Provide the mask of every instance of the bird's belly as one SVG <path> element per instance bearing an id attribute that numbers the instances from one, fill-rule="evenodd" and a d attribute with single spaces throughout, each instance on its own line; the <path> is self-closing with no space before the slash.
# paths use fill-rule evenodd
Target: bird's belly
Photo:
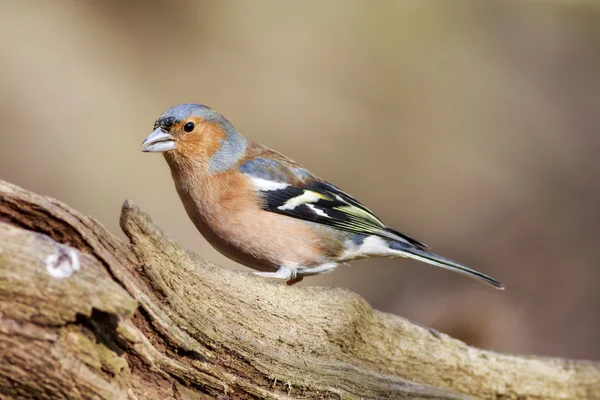
<path id="1" fill-rule="evenodd" d="M 321 237 L 316 232 L 306 227 L 307 223 L 303 221 L 262 210 L 256 210 L 260 218 L 255 218 L 253 214 L 241 212 L 233 216 L 229 224 L 225 226 L 220 225 L 214 228 L 217 237 L 227 238 L 227 246 L 235 249 L 234 254 L 245 261 L 246 265 L 255 264 L 254 268 L 259 267 L 276 268 L 281 265 L 290 266 L 301 266 L 310 267 L 328 261 L 323 252 L 324 244 Z"/>
<path id="2" fill-rule="evenodd" d="M 311 223 L 255 208 L 239 207 L 232 207 L 227 210 L 220 210 L 215 206 L 202 209 L 196 205 L 199 203 L 182 199 L 188 215 L 204 238 L 219 252 L 229 258 L 239 263 L 257 270 L 268 271 L 275 270 L 281 265 L 311 267 L 331 261 L 330 257 L 332 238 L 318 226 L 311 226 Z"/>
<path id="3" fill-rule="evenodd" d="M 266 271 L 276 270 L 279 267 L 270 260 L 259 256 L 255 253 L 247 252 L 244 246 L 240 246 L 240 238 L 236 238 L 236 233 L 233 232 L 234 237 L 225 238 L 221 229 L 213 225 L 221 225 L 228 223 L 217 218 L 205 219 L 206 215 L 202 216 L 197 212 L 192 213 L 188 212 L 190 218 L 198 230 L 209 243 L 212 247 L 225 256 L 241 264 L 257 270 Z"/>

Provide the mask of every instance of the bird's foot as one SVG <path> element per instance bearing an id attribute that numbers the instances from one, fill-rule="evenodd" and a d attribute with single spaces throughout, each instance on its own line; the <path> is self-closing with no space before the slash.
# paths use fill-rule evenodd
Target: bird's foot
<path id="1" fill-rule="evenodd" d="M 277 271 L 273 272 L 253 272 L 253 274 L 259 276 L 267 278 L 271 278 L 285 280 L 287 285 L 292 285 L 299 282 L 303 279 L 303 276 L 297 275 L 297 269 L 283 266 L 281 266 Z"/>

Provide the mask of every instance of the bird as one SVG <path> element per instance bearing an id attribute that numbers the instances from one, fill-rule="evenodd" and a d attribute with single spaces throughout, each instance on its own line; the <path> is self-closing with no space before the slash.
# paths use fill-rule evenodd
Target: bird
<path id="1" fill-rule="evenodd" d="M 162 152 L 172 174 L 176 190 L 189 217 L 203 237 L 218 251 L 227 257 L 254 270 L 254 274 L 267 278 L 276 278 L 292 285 L 307 277 L 331 272 L 339 266 L 353 260 L 377 257 L 409 258 L 473 277 L 500 289 L 505 287 L 494 278 L 432 252 L 427 245 L 387 226 L 371 211 L 349 194 L 315 175 L 291 159 L 265 146 L 242 136 L 224 116 L 206 105 L 187 103 L 173 106 L 162 113 L 155 121 L 153 131 L 142 143 L 142 152 Z"/>

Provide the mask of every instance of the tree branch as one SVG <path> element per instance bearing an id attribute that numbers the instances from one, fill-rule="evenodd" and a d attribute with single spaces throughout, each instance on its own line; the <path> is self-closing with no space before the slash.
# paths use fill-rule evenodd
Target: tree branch
<path id="1" fill-rule="evenodd" d="M 92 218 L 83 215 L 60 202 L 0 181 L 0 393 L 12 398 L 167 399 L 227 398 L 236 399 L 350 399 L 369 398 L 434 399 L 600 399 L 600 367 L 598 363 L 535 357 L 518 357 L 475 349 L 445 335 L 437 335 L 402 318 L 372 310 L 361 297 L 347 290 L 315 287 L 290 287 L 244 273 L 222 269 L 179 247 L 154 225 L 147 214 L 130 202 L 124 203 L 120 224 L 131 243 L 123 243 Z"/>

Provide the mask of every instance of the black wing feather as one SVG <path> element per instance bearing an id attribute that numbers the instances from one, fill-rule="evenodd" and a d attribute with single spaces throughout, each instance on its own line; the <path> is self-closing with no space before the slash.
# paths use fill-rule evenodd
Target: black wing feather
<path id="1" fill-rule="evenodd" d="M 321 181 L 316 181 L 301 187 L 289 186 L 283 189 L 262 192 L 265 199 L 265 209 L 269 211 L 355 233 L 375 235 L 390 239 L 404 241 L 416 247 L 426 249 L 426 245 L 406 235 L 392 229 L 383 224 L 372 212 L 351 196 L 332 185 Z M 320 194 L 322 198 L 306 204 L 299 204 L 292 208 L 281 208 L 290 200 L 303 195 L 308 191 Z"/>
<path id="2" fill-rule="evenodd" d="M 285 188 L 277 189 L 259 189 L 258 193 L 263 201 L 263 208 L 268 211 L 332 227 L 349 232 L 370 235 L 375 235 L 392 240 L 409 244 L 418 248 L 425 249 L 426 245 L 401 233 L 389 228 L 368 209 L 351 196 L 334 186 L 317 178 L 298 164 L 269 149 L 256 145 L 254 157 L 241 164 L 239 168 L 240 172 L 257 179 L 286 184 Z"/>

